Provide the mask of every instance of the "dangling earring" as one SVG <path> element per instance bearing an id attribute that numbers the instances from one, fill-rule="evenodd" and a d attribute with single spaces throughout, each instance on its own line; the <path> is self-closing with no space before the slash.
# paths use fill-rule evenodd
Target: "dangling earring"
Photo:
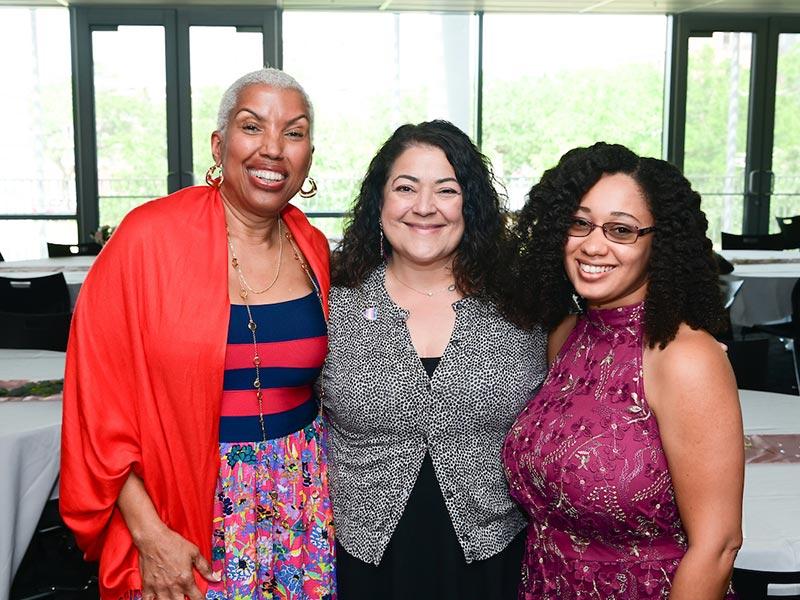
<path id="1" fill-rule="evenodd" d="M 304 198 L 310 198 L 316 195 L 317 191 L 317 185 L 314 179 L 310 177 L 306 177 L 304 183 L 301 187 L 299 191 L 299 195 Z M 307 182 L 309 186 L 309 189 L 303 189 Z"/>
<path id="2" fill-rule="evenodd" d="M 210 167 L 206 173 L 205 178 L 206 183 L 210 186 L 218 190 L 222 184 L 224 179 L 223 171 L 220 163 L 216 163 Z M 214 177 L 217 170 L 218 170 L 218 174 Z"/>
<path id="3" fill-rule="evenodd" d="M 379 219 L 379 238 L 380 240 L 379 244 L 380 256 L 384 262 L 387 256 L 385 251 L 384 240 L 384 235 L 382 223 Z"/>

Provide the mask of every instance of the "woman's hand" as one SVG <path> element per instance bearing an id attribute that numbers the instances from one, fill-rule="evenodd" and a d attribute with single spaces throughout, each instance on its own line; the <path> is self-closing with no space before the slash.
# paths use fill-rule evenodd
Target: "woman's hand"
<path id="1" fill-rule="evenodd" d="M 192 600 L 202 600 L 202 595 L 195 582 L 194 575 L 195 569 L 209 581 L 217 582 L 221 579 L 212 573 L 210 566 L 197 547 L 179 534 L 169 528 L 159 517 L 141 479 L 131 472 L 121 491 L 118 501 L 118 505 L 139 553 L 139 565 L 142 581 L 142 600 L 184 600 L 185 596 Z"/>
<path id="2" fill-rule="evenodd" d="M 139 566 L 142 577 L 142 600 L 151 600 L 155 598 L 162 600 L 183 600 L 186 596 L 191 600 L 201 600 L 202 596 L 195 582 L 193 569 L 197 569 L 202 576 L 211 581 L 220 580 L 213 575 L 210 566 L 197 547 L 162 523 L 161 531 L 153 536 L 144 536 L 135 541 L 139 554 Z"/>

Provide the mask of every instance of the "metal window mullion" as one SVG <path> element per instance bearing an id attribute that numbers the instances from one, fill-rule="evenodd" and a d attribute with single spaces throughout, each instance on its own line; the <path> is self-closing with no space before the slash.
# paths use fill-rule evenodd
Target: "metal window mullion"
<path id="1" fill-rule="evenodd" d="M 74 142 L 76 201 L 76 213 L 79 241 L 89 241 L 91 234 L 99 225 L 99 208 L 97 182 L 97 162 L 92 47 L 91 31 L 85 7 L 70 7 L 71 48 Z"/>
<path id="2" fill-rule="evenodd" d="M 774 118 L 776 73 L 777 39 L 773 50 L 771 36 L 768 31 L 766 18 L 760 18 L 753 29 L 755 33 L 755 42 L 752 49 L 752 68 L 750 86 L 750 100 L 748 114 L 748 130 L 745 173 L 747 178 L 743 218 L 743 233 L 748 234 L 767 233 L 769 226 L 769 198 L 766 180 L 766 174 L 771 163 L 771 152 Z M 751 188 L 751 180 L 754 184 Z"/>

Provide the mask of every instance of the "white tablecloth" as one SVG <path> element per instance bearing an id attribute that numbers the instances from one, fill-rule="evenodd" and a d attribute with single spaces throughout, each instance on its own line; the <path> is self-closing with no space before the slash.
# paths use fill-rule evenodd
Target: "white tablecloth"
<path id="1" fill-rule="evenodd" d="M 88 271 L 96 257 L 92 256 L 74 256 L 70 257 L 39 259 L 33 260 L 0 262 L 0 276 L 21 278 L 30 277 L 38 277 L 59 272 L 63 272 L 68 287 L 72 302 L 74 306 L 78 293 Z"/>
<path id="2" fill-rule="evenodd" d="M 754 570 L 800 572 L 800 462 L 789 463 L 755 463 L 746 465 L 743 516 L 744 542 L 735 563 L 738 568 Z M 745 434 L 800 434 L 800 396 L 794 396 L 745 390 L 739 390 Z M 800 586 L 776 586 L 775 593 L 787 595 L 800 593 Z"/>
<path id="3" fill-rule="evenodd" d="M 0 402 L 0 533 L 0 600 L 7 600 L 13 576 L 24 555 L 44 506 L 58 478 L 60 453 L 61 401 L 50 401 Z M 35 380 L 63 378 L 64 353 L 38 350 L 18 350 L 0 349 L 0 380 L 24 379 Z"/>
<path id="4" fill-rule="evenodd" d="M 791 292 L 796 280 L 800 277 L 800 250 L 785 251 L 735 250 L 725 250 L 720 253 L 735 266 L 732 276 L 744 278 L 744 283 L 730 311 L 732 323 L 749 326 L 778 321 L 785 319 L 791 315 Z M 751 263 L 746 261 L 773 261 Z"/>

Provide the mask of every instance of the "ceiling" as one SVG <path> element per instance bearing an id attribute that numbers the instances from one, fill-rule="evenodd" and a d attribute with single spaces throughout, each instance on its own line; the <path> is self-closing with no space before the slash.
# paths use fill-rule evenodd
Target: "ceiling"
<path id="1" fill-rule="evenodd" d="M 454 12 L 483 10 L 487 12 L 618 14 L 674 14 L 691 12 L 780 14 L 800 16 L 800 0 L 236 0 L 236 2 L 224 3 L 217 0 L 0 0 L 0 6 L 58 6 L 77 5 L 132 6 L 160 5 L 181 6 L 234 4 L 240 6 L 280 6 L 286 9 L 314 9 L 337 10 L 353 9 L 368 10 Z"/>

